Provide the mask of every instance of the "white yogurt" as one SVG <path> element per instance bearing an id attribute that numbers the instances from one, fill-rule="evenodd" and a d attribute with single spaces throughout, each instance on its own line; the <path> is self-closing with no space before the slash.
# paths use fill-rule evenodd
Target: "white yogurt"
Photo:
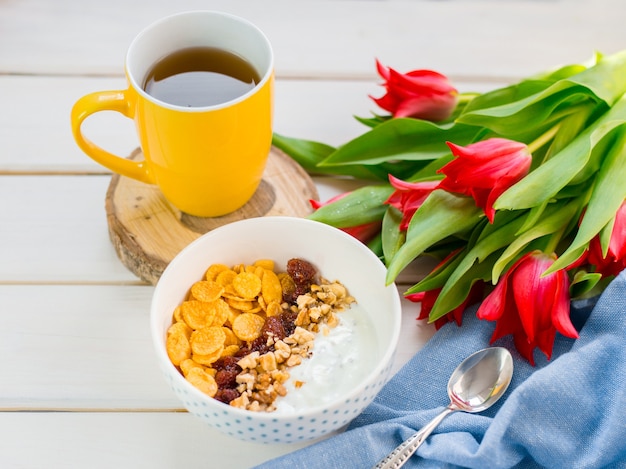
<path id="1" fill-rule="evenodd" d="M 321 330 L 316 336 L 311 357 L 304 359 L 301 364 L 289 369 L 290 377 L 285 384 L 288 394 L 275 400 L 276 412 L 286 413 L 309 408 L 328 402 L 348 392 L 371 371 L 370 365 L 378 361 L 379 347 L 373 325 L 360 305 L 354 303 L 350 309 L 336 314 L 341 322 L 326 335 Z M 305 383 L 299 388 L 294 387 L 296 382 Z"/>

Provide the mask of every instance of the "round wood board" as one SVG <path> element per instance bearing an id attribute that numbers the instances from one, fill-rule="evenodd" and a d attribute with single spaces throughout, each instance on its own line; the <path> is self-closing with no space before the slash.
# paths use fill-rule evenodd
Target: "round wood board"
<path id="1" fill-rule="evenodd" d="M 243 219 L 262 216 L 287 216 L 304 217 L 313 212 L 308 199 L 318 199 L 317 190 L 311 178 L 296 162 L 276 148 L 272 147 L 261 183 L 250 201 L 240 209 L 224 216 L 209 218 L 194 217 L 178 210 L 164 198 L 157 186 L 143 183 L 117 174 L 113 174 L 106 196 L 105 205 L 110 238 L 120 260 L 127 268 L 141 279 L 154 285 L 170 261 L 188 244 L 206 232 L 223 225 Z M 141 150 L 137 149 L 128 158 L 136 160 L 144 159 Z"/>

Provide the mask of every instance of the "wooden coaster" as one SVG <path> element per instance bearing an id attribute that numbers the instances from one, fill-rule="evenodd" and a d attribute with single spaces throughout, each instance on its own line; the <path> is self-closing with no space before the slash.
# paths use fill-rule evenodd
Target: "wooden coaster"
<path id="1" fill-rule="evenodd" d="M 272 147 L 261 184 L 250 201 L 240 209 L 224 216 L 209 218 L 196 217 L 183 213 L 166 201 L 157 186 L 143 183 L 117 174 L 113 174 L 106 196 L 105 205 L 110 238 L 121 262 L 132 272 L 144 281 L 155 284 L 167 265 L 184 247 L 204 233 L 223 225 L 243 219 L 262 216 L 286 216 L 305 217 L 312 212 L 308 199 L 319 199 L 317 190 L 309 175 L 292 159 L 276 148 Z M 142 150 L 136 149 L 128 159 L 138 160 L 143 159 Z"/>

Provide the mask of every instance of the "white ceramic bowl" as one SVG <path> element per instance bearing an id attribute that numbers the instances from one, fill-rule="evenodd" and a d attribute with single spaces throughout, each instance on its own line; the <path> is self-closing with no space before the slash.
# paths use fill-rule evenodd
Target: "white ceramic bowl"
<path id="1" fill-rule="evenodd" d="M 370 403 L 388 379 L 399 336 L 401 321 L 401 307 L 396 285 L 385 286 L 385 269 L 382 263 L 366 246 L 340 230 L 321 223 L 305 219 L 286 217 L 266 217 L 243 220 L 220 227 L 202 236 L 181 251 L 166 268 L 155 289 L 151 309 L 151 331 L 158 361 L 167 381 L 186 409 L 216 429 L 242 440 L 266 443 L 290 443 L 319 438 L 348 424 Z M 210 263 L 220 263 L 230 265 L 250 263 L 258 259 L 270 259 L 283 266 L 293 257 L 304 259 L 315 265 L 321 275 L 330 280 L 340 280 L 369 317 L 375 335 L 373 358 L 358 364 L 367 368 L 363 378 L 351 384 L 345 393 L 325 403 L 315 404 L 303 411 L 283 412 L 255 412 L 239 409 L 220 402 L 204 394 L 187 382 L 168 358 L 165 347 L 166 332 L 171 323 L 173 309 L 183 301 L 191 285 L 201 279 Z"/>

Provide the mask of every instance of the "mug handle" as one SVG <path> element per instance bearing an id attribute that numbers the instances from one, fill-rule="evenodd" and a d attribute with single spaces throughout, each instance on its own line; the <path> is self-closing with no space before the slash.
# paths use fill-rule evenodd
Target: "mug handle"
<path id="1" fill-rule="evenodd" d="M 136 162 L 113 154 L 96 145 L 82 134 L 81 127 L 84 120 L 91 115 L 101 111 L 113 111 L 118 112 L 131 119 L 131 104 L 126 95 L 127 90 L 113 90 L 90 93 L 82 97 L 74 104 L 71 114 L 71 122 L 74 139 L 82 150 L 89 156 L 97 162 L 116 173 L 150 184 L 155 184 L 154 180 L 145 161 Z"/>

